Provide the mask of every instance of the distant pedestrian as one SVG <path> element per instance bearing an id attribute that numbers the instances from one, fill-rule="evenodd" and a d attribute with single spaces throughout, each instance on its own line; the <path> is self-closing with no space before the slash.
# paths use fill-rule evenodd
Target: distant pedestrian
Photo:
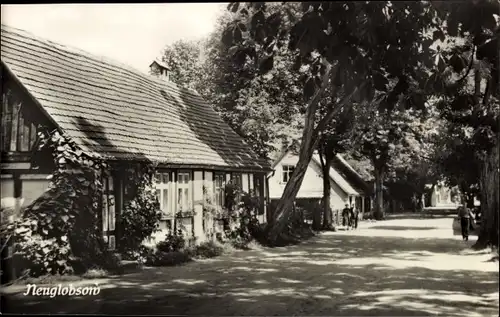
<path id="1" fill-rule="evenodd" d="M 473 210 L 468 208 L 469 216 L 469 222 L 470 230 L 471 232 L 475 230 L 476 222 L 476 218 L 474 214 Z"/>
<path id="2" fill-rule="evenodd" d="M 353 211 L 353 216 L 352 214 L 353 222 L 353 228 L 356 229 L 357 229 L 358 225 L 359 211 L 359 207 L 356 207 Z"/>
<path id="3" fill-rule="evenodd" d="M 463 240 L 468 241 L 469 232 L 470 220 L 470 210 L 465 206 L 459 206 L 458 209 L 458 216 L 460 221 L 461 229 Z"/>
<path id="4" fill-rule="evenodd" d="M 342 212 L 342 218 L 343 222 L 342 222 L 344 227 L 349 226 L 350 214 L 350 209 L 348 204 L 345 204 L 345 207 Z"/>
<path id="5" fill-rule="evenodd" d="M 352 230 L 354 228 L 354 224 L 355 214 L 354 207 L 351 207 L 349 213 L 349 226 Z"/>

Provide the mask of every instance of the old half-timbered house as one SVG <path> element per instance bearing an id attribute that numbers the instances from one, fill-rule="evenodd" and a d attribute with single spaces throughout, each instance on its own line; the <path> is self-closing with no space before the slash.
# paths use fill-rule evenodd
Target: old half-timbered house
<path id="1" fill-rule="evenodd" d="M 236 182 L 245 191 L 251 191 L 264 198 L 268 197 L 266 173 L 271 169 L 268 160 L 257 155 L 251 149 L 196 92 L 179 87 L 168 80 L 168 68 L 154 61 L 151 66 L 159 76 L 148 75 L 112 61 L 36 37 L 27 32 L 2 25 L 1 34 L 2 99 L 1 152 L 1 187 L 2 207 L 27 205 L 42 194 L 49 184 L 47 177 L 51 172 L 50 164 L 38 167 L 31 164 L 37 139 L 36 128 L 40 125 L 52 127 L 75 141 L 82 151 L 96 154 L 117 166 L 122 162 L 147 160 L 157 164 L 156 187 L 163 215 L 160 227 L 166 229 L 179 210 L 192 210 L 180 220 L 190 233 L 200 240 L 204 240 L 202 212 L 206 193 L 212 193 L 217 206 L 223 206 L 225 183 Z M 123 206 L 124 179 L 118 168 L 105 182 L 107 198 L 103 204 L 103 231 L 107 233 L 110 249 L 115 247 L 115 232 L 119 224 L 119 216 Z M 261 221 L 265 221 L 267 198 L 258 213 Z M 48 155 L 50 163 L 50 153 L 39 153 L 35 155 Z"/>

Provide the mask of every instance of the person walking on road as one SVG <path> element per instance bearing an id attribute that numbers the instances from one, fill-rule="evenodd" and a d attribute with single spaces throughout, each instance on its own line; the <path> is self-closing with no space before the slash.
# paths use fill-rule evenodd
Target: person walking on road
<path id="1" fill-rule="evenodd" d="M 342 220 L 343 226 L 348 228 L 350 220 L 349 218 L 350 214 L 350 209 L 348 204 L 345 204 L 345 207 L 342 212 Z"/>
<path id="2" fill-rule="evenodd" d="M 359 209 L 359 207 L 358 207 L 350 209 L 352 210 L 351 219 L 352 223 L 352 227 L 355 229 L 357 229 L 358 225 Z"/>
<path id="3" fill-rule="evenodd" d="M 470 220 L 470 210 L 465 206 L 459 206 L 458 209 L 458 216 L 460 221 L 461 229 L 463 240 L 468 241 L 469 232 Z"/>

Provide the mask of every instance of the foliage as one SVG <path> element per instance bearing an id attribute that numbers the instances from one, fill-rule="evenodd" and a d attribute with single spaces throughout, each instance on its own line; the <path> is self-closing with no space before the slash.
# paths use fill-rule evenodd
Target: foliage
<path id="1" fill-rule="evenodd" d="M 498 37 L 500 30 L 500 22 L 498 14 L 500 7 L 499 1 L 480 0 L 467 2 L 462 6 L 454 6 L 447 2 L 437 2 L 436 6 L 445 27 L 436 29 L 434 33 L 441 41 L 436 58 L 437 66 L 432 73 L 428 84 L 432 89 L 439 100 L 438 107 L 442 116 L 450 123 L 448 133 L 454 140 L 453 146 L 448 146 L 449 154 L 445 164 L 450 163 L 447 175 L 449 180 L 459 184 L 466 190 L 480 189 L 481 203 L 484 215 L 482 226 L 477 245 L 480 249 L 490 244 L 498 245 L 498 214 L 499 210 L 498 183 L 499 160 L 498 155 L 498 137 L 500 122 L 500 107 L 499 70 L 500 56 L 498 48 Z M 478 168 L 474 171 L 453 173 L 462 169 L 470 169 L 471 165 Z M 466 151 L 474 154 L 469 157 Z"/>
<path id="2" fill-rule="evenodd" d="M 166 236 L 165 240 L 158 243 L 156 247 L 158 251 L 167 253 L 170 252 L 176 252 L 182 250 L 186 245 L 186 243 L 182 229 L 179 229 L 175 230 L 171 230 Z"/>
<path id="3" fill-rule="evenodd" d="M 241 198 L 241 200 L 237 206 L 237 212 L 232 219 L 235 223 L 235 224 L 226 234 L 234 246 L 240 248 L 245 248 L 254 239 L 262 239 L 262 229 L 257 218 L 257 213 L 263 202 L 259 197 L 251 196 L 250 194 L 244 193 Z"/>
<path id="4" fill-rule="evenodd" d="M 354 149 L 350 154 L 355 157 L 368 159 L 373 169 L 373 175 L 375 179 L 375 212 L 379 219 L 383 214 L 383 201 L 379 200 L 385 187 L 388 186 L 390 195 L 409 207 L 417 208 L 426 184 L 434 182 L 438 179 L 434 154 L 434 149 L 437 137 L 442 130 L 439 129 L 441 125 L 436 114 L 428 109 L 423 110 L 407 109 L 402 99 L 400 104 L 396 105 L 392 111 L 381 111 L 377 109 L 356 109 L 356 129 L 354 140 L 350 140 Z"/>
<path id="5" fill-rule="evenodd" d="M 155 172 L 154 166 L 147 164 L 132 165 L 123 172 L 125 188 L 124 205 L 120 220 L 122 230 L 127 234 L 122 234 L 118 243 L 119 249 L 121 253 L 132 253 L 140 251 L 142 242 L 158 230 L 158 224 L 161 218 L 160 206 L 153 183 L 153 176 Z"/>
<path id="6" fill-rule="evenodd" d="M 318 147 L 322 153 L 330 152 L 335 154 L 348 152 L 352 146 L 352 143 L 354 135 L 354 118 L 355 114 L 352 108 L 346 108 L 341 110 L 337 116 L 330 122 L 326 125 L 325 130 L 320 133 Z"/>
<path id="7" fill-rule="evenodd" d="M 334 228 L 333 215 L 330 206 L 331 183 L 326 175 L 330 175 L 330 169 L 334 158 L 337 154 L 346 152 L 351 147 L 354 134 L 353 122 L 354 123 L 354 110 L 350 107 L 341 110 L 337 117 L 330 122 L 326 124 L 325 130 L 320 133 L 318 144 L 318 150 L 320 162 L 322 170 L 323 180 L 323 208 L 316 211 L 313 218 L 313 228 L 317 230 L 321 227 L 327 230 Z"/>
<path id="8" fill-rule="evenodd" d="M 147 256 L 145 264 L 149 266 L 173 266 L 182 264 L 193 260 L 189 253 L 179 251 L 171 252 L 167 252 L 157 251 Z"/>
<path id="9" fill-rule="evenodd" d="M 277 58 L 277 67 L 265 77 L 256 76 L 259 70 L 254 67 L 241 67 L 233 62 L 230 46 L 219 41 L 224 27 L 232 17 L 227 13 L 219 17 L 215 30 L 205 41 L 179 41 L 167 46 L 163 53 L 162 59 L 170 66 L 173 81 L 182 86 L 187 86 L 196 90 L 219 112 L 224 120 L 239 134 L 243 137 L 256 153 L 266 155 L 279 149 L 282 143 L 288 144 L 299 137 L 298 133 L 300 122 L 298 118 L 298 109 L 301 105 L 297 102 L 301 97 L 299 88 L 295 83 L 298 79 L 298 72 L 291 71 L 292 60 L 285 50 Z"/>
<path id="10" fill-rule="evenodd" d="M 103 161 L 80 151 L 75 142 L 56 132 L 50 133 L 40 133 L 40 149 L 50 148 L 56 168 L 52 175 L 49 189 L 45 193 L 26 208 L 22 219 L 18 220 L 10 227 L 16 244 L 15 258 L 31 276 L 37 276 L 45 274 L 64 274 L 80 269 L 84 270 L 101 267 L 114 269 L 118 264 L 116 258 L 108 252 L 99 229 L 98 209 L 101 205 L 102 189 L 101 177 L 106 176 L 107 166 Z"/>
<path id="11" fill-rule="evenodd" d="M 271 6 L 266 3 L 231 3 L 227 9 L 236 13 L 232 21 L 223 31 L 222 42 L 233 46 L 232 51 L 236 63 L 243 66 L 250 64 L 259 69 L 260 76 L 264 76 L 275 67 L 275 57 L 280 50 L 285 49 L 294 57 L 294 70 L 307 69 L 299 82 L 306 105 L 303 107 L 305 116 L 299 162 L 285 189 L 270 230 L 272 241 L 283 230 L 293 201 L 304 176 L 307 165 L 317 144 L 319 134 L 340 110 L 355 103 L 373 108 L 392 110 L 399 103 L 401 94 L 406 94 L 404 106 L 420 109 L 425 108 L 425 94 L 421 91 L 427 75 L 422 66 L 432 65 L 432 59 L 428 49 L 432 43 L 425 32 L 436 23 L 434 11 L 431 4 L 423 1 L 401 2 L 380 1 L 376 2 L 348 2 L 282 3 Z M 333 101 L 325 111 L 320 112 L 325 92 Z"/>
<path id="12" fill-rule="evenodd" d="M 304 221 L 308 221 L 308 222 L 313 220 L 313 216 L 318 210 L 322 212 L 321 200 L 317 199 L 300 199 L 296 201 L 296 203 L 295 212 L 300 215 L 303 219 Z"/>
<path id="13" fill-rule="evenodd" d="M 448 126 L 444 132 L 440 148 L 441 152 L 437 162 L 441 173 L 449 186 L 458 186 L 466 196 L 476 196 L 480 195 L 479 184 L 480 161 L 476 154 L 476 149 L 471 139 L 461 131 L 456 131 L 455 133 L 451 133 L 454 129 Z"/>
<path id="14" fill-rule="evenodd" d="M 472 1 L 463 6 L 452 6 L 446 3 L 439 3 L 440 16 L 448 25 L 447 29 L 437 29 L 443 41 L 443 47 L 439 50 L 438 55 L 440 65 L 433 72 L 430 83 L 436 95 L 440 96 L 438 107 L 443 117 L 450 122 L 450 132 L 455 134 L 457 140 L 465 136 L 465 141 L 470 142 L 475 145 L 476 153 L 480 158 L 495 146 L 498 133 L 499 112 L 498 69 L 499 60 L 498 43 L 498 33 L 500 29 L 500 23 L 497 12 L 500 8 L 498 1 Z"/>
<path id="15" fill-rule="evenodd" d="M 187 87 L 197 90 L 201 88 L 202 65 L 203 41 L 191 41 L 179 40 L 165 47 L 162 54 L 162 61 L 171 68 L 170 73 L 170 80 L 180 86 Z"/>
<path id="16" fill-rule="evenodd" d="M 208 241 L 200 244 L 201 245 L 187 247 L 183 246 L 174 251 L 170 248 L 161 248 L 159 243 L 156 252 L 150 252 L 146 257 L 145 264 L 149 266 L 174 266 L 189 262 L 197 258 L 211 258 L 216 257 L 228 252 L 229 248 L 226 246 L 213 241 Z"/>
<path id="17" fill-rule="evenodd" d="M 144 264 L 150 255 L 154 253 L 154 249 L 148 246 L 142 245 L 139 248 L 122 253 L 121 252 L 122 258 L 123 260 L 134 261 L 135 261 L 140 264 Z"/>
<path id="18" fill-rule="evenodd" d="M 305 101 L 311 97 L 319 83 L 320 77 L 325 71 L 327 64 L 339 64 L 333 82 L 335 86 L 347 88 L 344 92 L 350 92 L 362 82 L 366 82 L 357 99 L 376 100 L 389 108 L 396 103 L 399 95 L 408 90 L 414 81 L 419 82 L 427 77 L 419 65 L 432 65 L 432 59 L 427 49 L 432 43 L 423 31 L 436 24 L 434 12 L 429 3 L 420 1 L 393 3 L 386 1 L 378 2 L 320 2 L 312 3 L 290 4 L 270 5 L 266 3 L 231 3 L 228 8 L 237 13 L 228 27 L 224 31 L 222 42 L 237 45 L 233 49 L 235 60 L 241 64 L 247 64 L 247 57 L 258 65 L 262 73 L 266 73 L 275 67 L 275 55 L 286 45 L 289 51 L 298 53 L 294 56 L 296 67 L 307 66 L 310 70 L 303 83 Z M 410 102 L 420 108 L 424 107 L 424 100 L 420 91 Z M 395 81 L 396 85 L 389 85 L 389 80 Z M 375 90 L 383 94 L 375 97 Z"/>
<path id="19" fill-rule="evenodd" d="M 226 253 L 227 248 L 225 246 L 212 241 L 208 241 L 200 244 L 193 249 L 193 256 L 199 258 L 211 258 L 219 256 L 225 253 Z"/>

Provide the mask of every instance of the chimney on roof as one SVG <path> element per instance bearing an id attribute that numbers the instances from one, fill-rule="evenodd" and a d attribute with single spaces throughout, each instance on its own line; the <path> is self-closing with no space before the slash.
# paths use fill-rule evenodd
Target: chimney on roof
<path id="1" fill-rule="evenodd" d="M 170 68 L 164 63 L 158 60 L 154 60 L 150 65 L 150 74 L 156 76 L 161 79 L 166 81 L 170 81 Z"/>

